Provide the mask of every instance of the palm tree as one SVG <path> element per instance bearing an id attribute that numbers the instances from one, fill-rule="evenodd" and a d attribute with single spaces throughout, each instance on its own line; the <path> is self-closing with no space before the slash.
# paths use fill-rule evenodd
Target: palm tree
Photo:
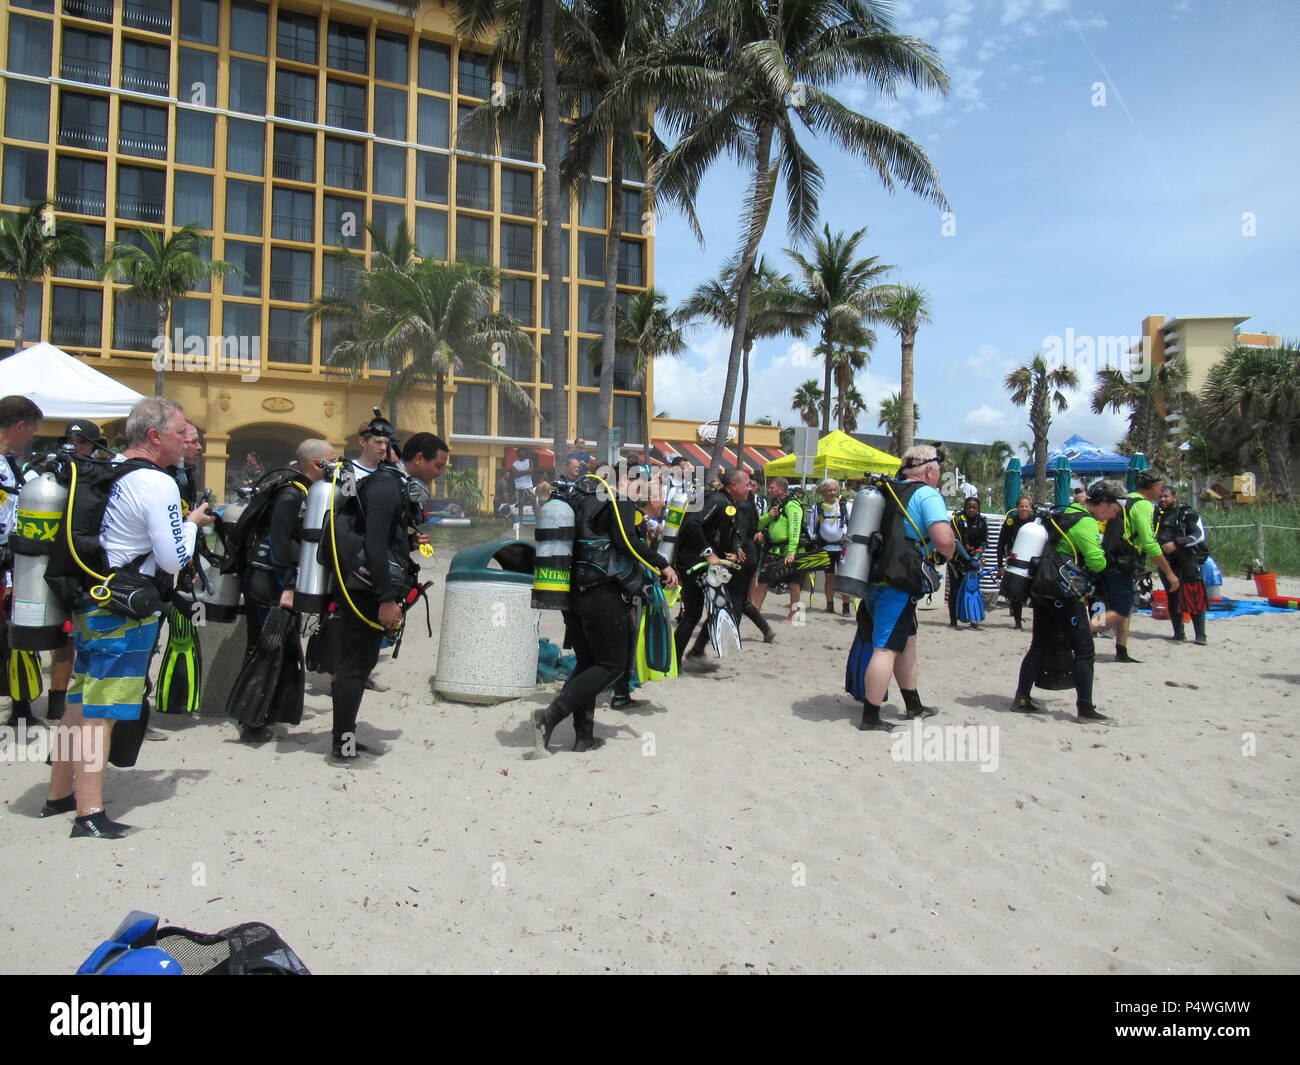
<path id="1" fill-rule="evenodd" d="M 834 414 L 840 430 L 849 433 L 856 431 L 859 416 L 865 414 L 867 410 L 867 404 L 856 388 L 851 385 L 846 389 L 841 389 L 837 396 Z"/>
<path id="2" fill-rule="evenodd" d="M 877 425 L 891 436 L 891 453 L 901 457 L 902 449 L 900 444 L 902 436 L 902 409 L 900 393 L 894 393 L 880 402 Z M 919 405 L 913 402 L 912 426 L 919 424 L 920 414 Z"/>
<path id="3" fill-rule="evenodd" d="M 35 202 L 27 212 L 0 212 L 0 273 L 15 278 L 14 308 L 15 312 L 14 333 L 15 351 L 22 349 L 25 338 L 24 329 L 27 304 L 27 285 L 42 283 L 46 275 L 68 264 L 75 264 L 86 269 L 94 269 L 91 251 L 81 227 L 73 222 L 61 222 L 55 230 L 50 225 L 54 218 L 52 204 Z"/>
<path id="4" fill-rule="evenodd" d="M 1230 348 L 1212 368 L 1200 396 L 1200 413 L 1222 445 L 1235 449 L 1238 462 L 1251 462 L 1263 457 L 1270 489 L 1278 500 L 1290 500 L 1292 454 L 1300 427 L 1300 343 L 1286 340 L 1279 345 L 1265 348 L 1239 345 Z"/>
<path id="5" fill-rule="evenodd" d="M 738 420 L 737 455 L 743 454 L 751 353 L 755 341 L 786 335 L 803 336 L 809 322 L 789 275 L 780 274 L 768 264 L 764 257 L 755 264 L 750 314 L 742 340 L 742 382 Z M 728 262 L 718 277 L 698 285 L 677 312 L 679 320 L 686 322 L 705 319 L 722 328 L 734 329 L 736 310 L 736 280 L 734 262 Z"/>
<path id="6" fill-rule="evenodd" d="M 1004 440 L 995 440 L 988 445 L 977 458 L 977 463 L 981 478 L 987 485 L 997 485 L 1004 471 L 1007 461 L 1013 456 L 1015 452 L 1010 443 Z"/>
<path id="7" fill-rule="evenodd" d="M 865 227 L 850 234 L 839 232 L 832 234 L 828 223 L 814 241 L 808 257 L 793 249 L 785 250 L 800 272 L 806 313 L 819 325 L 821 340 L 817 350 L 825 360 L 823 394 L 822 432 L 830 430 L 835 345 L 861 337 L 863 318 L 878 304 L 882 291 L 877 279 L 894 267 L 879 262 L 878 256 L 856 259 L 858 246 L 866 233 Z"/>
<path id="8" fill-rule="evenodd" d="M 210 238 L 203 234 L 196 223 L 188 223 L 165 238 L 158 232 L 147 229 L 136 230 L 144 245 L 115 240 L 107 249 L 107 257 L 99 271 L 100 277 L 127 284 L 125 295 L 130 298 L 155 303 L 158 335 L 162 346 L 155 364 L 155 395 L 162 396 L 167 353 L 170 349 L 169 324 L 172 301 L 190 292 L 203 282 L 221 279 L 239 270 L 231 263 L 219 260 L 211 261 L 202 257 L 202 252 L 210 246 Z"/>
<path id="9" fill-rule="evenodd" d="M 856 375 L 869 364 L 876 337 L 874 331 L 864 326 L 856 326 L 834 346 L 830 360 L 837 397 L 836 409 L 843 408 L 845 401 L 843 397 L 848 390 L 853 388 Z M 850 431 L 842 424 L 838 427 L 844 431 Z"/>
<path id="10" fill-rule="evenodd" d="M 792 398 L 791 408 L 800 416 L 804 425 L 816 428 L 820 415 L 820 410 L 824 397 L 822 389 L 814 379 L 809 379 L 797 388 Z"/>
<path id="11" fill-rule="evenodd" d="M 1062 365 L 1053 369 L 1040 353 L 1035 353 L 1031 360 L 1007 374 L 1003 385 L 1009 390 L 1012 404 L 1029 409 L 1029 427 L 1033 435 L 1035 474 L 1034 498 L 1041 501 L 1048 499 L 1048 481 L 1047 458 L 1052 406 L 1060 413 L 1068 408 L 1068 399 L 1063 389 L 1080 387 L 1077 375 L 1071 368 Z"/>
<path id="12" fill-rule="evenodd" d="M 1128 409 L 1129 438 L 1132 450 L 1142 452 L 1153 465 L 1163 467 L 1167 458 L 1168 427 L 1164 416 L 1180 410 L 1186 391 L 1187 365 L 1181 357 L 1165 359 L 1145 380 L 1136 380 L 1114 367 L 1097 371 L 1098 383 L 1090 401 L 1093 414 L 1100 414 L 1108 409 L 1115 412 Z"/>
<path id="13" fill-rule="evenodd" d="M 501 394 L 530 411 L 535 405 L 501 364 L 504 354 L 536 358 L 529 337 L 511 317 L 491 311 L 501 274 L 491 266 L 413 258 L 399 264 L 383 253 L 377 254 L 368 267 L 354 255 L 345 260 L 356 279 L 352 295 L 325 294 L 313 301 L 308 317 L 337 323 L 336 342 L 328 356 L 331 364 L 349 371 L 353 381 L 365 367 L 381 367 L 390 371 L 384 399 L 395 412 L 401 399 L 417 388 L 435 385 L 437 434 L 447 440 L 445 384 L 449 375 L 469 373 L 497 384 Z M 404 248 L 410 234 L 399 235 L 394 245 Z"/>
<path id="14" fill-rule="evenodd" d="M 898 183 L 925 198 L 944 204 L 937 173 L 922 149 L 906 135 L 846 107 L 829 90 L 843 79 L 857 75 L 888 96 L 904 86 L 947 92 L 947 77 L 932 47 L 919 39 L 896 35 L 885 5 L 867 0 L 688 0 L 677 35 L 664 53 L 648 56 L 642 73 L 647 87 L 660 104 L 656 115 L 677 141 L 656 170 L 661 196 L 693 203 L 703 174 L 723 154 L 745 161 L 751 172 L 741 227 L 736 315 L 710 473 L 717 469 L 728 435 L 752 295 L 752 267 L 770 215 L 779 176 L 785 180 L 788 233 L 796 244 L 813 236 L 823 171 L 798 142 L 796 121 L 865 162 L 888 189 Z"/>
<path id="15" fill-rule="evenodd" d="M 874 316 L 893 327 L 900 337 L 901 351 L 900 426 L 899 439 L 900 455 L 914 444 L 916 418 L 911 416 L 914 402 L 914 346 L 919 325 L 931 323 L 928 293 L 916 285 L 893 286 Z"/>
<path id="16" fill-rule="evenodd" d="M 687 349 L 687 344 L 673 314 L 668 310 L 666 294 L 654 288 L 634 293 L 629 300 L 627 313 L 619 311 L 618 338 L 620 346 L 630 349 L 633 355 L 634 374 L 642 390 L 641 405 L 644 422 L 643 444 L 647 452 L 652 444 L 651 433 L 649 383 L 653 364 L 659 357 L 680 357 Z"/>

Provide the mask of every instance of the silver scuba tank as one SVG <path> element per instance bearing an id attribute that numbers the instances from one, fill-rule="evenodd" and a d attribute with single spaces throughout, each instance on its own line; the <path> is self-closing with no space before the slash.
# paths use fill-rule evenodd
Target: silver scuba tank
<path id="1" fill-rule="evenodd" d="M 871 580 L 873 556 L 886 507 L 885 495 L 873 488 L 864 488 L 855 495 L 844 540 L 844 547 L 835 579 L 836 591 L 855 598 L 864 597 Z"/>
<path id="2" fill-rule="evenodd" d="M 8 542 L 14 554 L 13 570 L 12 611 L 9 634 L 10 646 L 22 650 L 52 650 L 63 646 L 68 638 L 68 615 L 44 579 L 51 551 L 61 532 L 68 491 L 49 471 L 41 474 L 22 487 L 17 504 L 16 524 Z"/>
<path id="3" fill-rule="evenodd" d="M 1004 573 L 999 591 L 1009 602 L 1023 602 L 1028 599 L 1035 566 L 1046 548 L 1049 538 L 1048 532 L 1040 518 L 1022 525 L 1017 532 L 1010 552 L 1004 561 Z"/>
<path id="4" fill-rule="evenodd" d="M 553 496 L 538 508 L 534 534 L 537 545 L 534 561 L 534 578 L 531 603 L 535 609 L 563 609 L 569 606 L 576 520 L 574 509 L 566 500 Z"/>
<path id="5" fill-rule="evenodd" d="M 676 544 L 690 501 L 690 494 L 687 488 L 670 482 L 665 498 L 664 526 L 661 541 L 658 548 L 659 552 L 671 566 L 674 562 Z"/>
<path id="6" fill-rule="evenodd" d="M 323 615 L 326 611 L 334 589 L 333 574 L 319 559 L 319 550 L 325 523 L 330 512 L 334 488 L 328 475 L 310 486 L 307 494 L 301 533 L 301 543 L 294 600 L 295 609 L 303 613 Z"/>
<path id="7" fill-rule="evenodd" d="M 237 573 L 219 573 L 215 566 L 203 571 L 208 584 L 196 580 L 193 599 L 198 609 L 195 620 L 225 624 L 234 622 L 238 619 L 241 600 L 241 575 Z M 214 512 L 214 527 L 223 555 L 226 550 L 227 540 L 247 506 L 247 501 L 242 500 L 218 508 Z"/>

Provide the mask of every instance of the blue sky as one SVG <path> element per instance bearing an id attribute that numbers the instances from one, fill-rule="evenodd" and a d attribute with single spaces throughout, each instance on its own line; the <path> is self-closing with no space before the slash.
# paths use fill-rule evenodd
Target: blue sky
<path id="1" fill-rule="evenodd" d="M 948 98 L 917 94 L 884 101 L 860 84 L 844 84 L 842 100 L 916 138 L 935 163 L 955 216 L 956 233 L 945 236 L 939 208 L 902 191 L 889 195 L 858 162 L 807 134 L 801 140 L 827 172 L 820 210 L 833 230 L 869 229 L 861 249 L 899 267 L 891 279 L 922 285 L 930 294 L 934 324 L 921 329 L 915 351 L 921 437 L 1017 443 L 1030 436 L 1024 414 L 1009 404 L 1000 379 L 1053 336 L 1135 336 L 1145 315 L 1251 314 L 1245 329 L 1300 336 L 1296 252 L 1300 243 L 1300 92 L 1286 56 L 1300 34 L 1300 6 L 1292 0 L 913 0 L 892 4 L 898 28 L 935 44 L 952 79 Z M 677 216 L 661 219 L 657 234 L 655 281 L 674 304 L 718 268 L 737 243 L 739 211 L 748 176 L 727 162 L 708 176 L 698 205 L 707 240 L 702 250 Z M 690 333 L 691 354 L 656 368 L 655 407 L 676 417 L 716 419 L 724 380 L 729 336 L 701 327 Z M 789 399 L 799 383 L 822 372 L 805 345 L 785 339 L 756 345 L 748 421 L 765 414 L 786 425 L 796 420 Z M 899 341 L 882 327 L 871 363 L 857 383 L 870 408 L 858 428 L 875 433 L 879 399 L 898 389 Z M 1053 444 L 1078 431 L 1106 446 L 1124 434 L 1124 419 L 1089 412 L 1090 376 L 1052 428 Z M 774 213 L 762 251 L 787 267 L 783 203 Z"/>

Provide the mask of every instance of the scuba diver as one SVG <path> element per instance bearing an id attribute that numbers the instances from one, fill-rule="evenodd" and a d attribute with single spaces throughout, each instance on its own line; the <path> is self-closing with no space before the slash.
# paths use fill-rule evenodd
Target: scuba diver
<path id="1" fill-rule="evenodd" d="M 963 613 L 973 629 L 977 629 L 984 615 L 982 598 L 977 602 L 958 603 L 964 597 L 979 598 L 978 573 L 988 537 L 987 521 L 980 512 L 980 503 L 977 495 L 966 497 L 962 512 L 952 519 L 956 540 L 964 550 L 966 558 L 963 564 L 954 559 L 948 566 L 950 627 L 958 628 L 958 605 L 964 606 Z M 969 577 L 973 571 L 975 578 L 971 592 Z"/>
<path id="2" fill-rule="evenodd" d="M 1191 614 L 1196 645 L 1207 645 L 1205 622 L 1208 600 L 1201 567 L 1209 556 L 1204 523 L 1200 516 L 1188 506 L 1179 503 L 1174 489 L 1166 485 L 1161 489 L 1156 517 L 1156 539 L 1180 583 L 1176 590 L 1170 590 L 1170 582 L 1162 572 L 1161 577 L 1169 596 L 1169 610 L 1174 641 L 1186 641 L 1184 614 Z"/>
<path id="3" fill-rule="evenodd" d="M 401 451 L 405 474 L 394 461 L 383 459 L 357 487 L 353 503 L 361 516 L 357 531 L 362 534 L 355 559 L 340 559 L 337 573 L 340 601 L 334 633 L 337 664 L 332 692 L 332 733 L 330 763 L 339 767 L 356 764 L 360 754 L 372 751 L 356 739 L 357 719 L 366 681 L 376 664 L 384 635 L 397 636 L 417 578 L 409 553 L 428 539 L 411 533 L 412 526 L 423 524 L 423 510 L 412 501 L 411 480 L 427 484 L 441 475 L 449 458 L 449 448 L 441 438 L 426 432 L 413 435 Z M 363 454 L 396 454 L 396 428 L 378 413 L 362 431 Z M 354 580 L 359 571 L 368 577 L 368 588 L 358 588 Z"/>
<path id="4" fill-rule="evenodd" d="M 635 518 L 635 503 L 618 495 L 609 483 L 610 467 L 602 466 L 596 475 L 586 475 L 573 484 L 558 480 L 553 487 L 557 498 L 563 498 L 574 510 L 573 558 L 570 605 L 562 609 L 565 626 L 564 646 L 573 648 L 577 660 L 573 673 L 548 708 L 533 711 L 532 720 L 538 751 L 548 751 L 554 729 L 570 715 L 574 716 L 575 752 L 583 753 L 603 746 L 604 740 L 594 735 L 596 697 L 626 671 L 631 640 L 631 599 L 650 581 L 662 580 L 667 589 L 678 585 L 678 575 L 665 559 L 643 542 Z"/>
<path id="5" fill-rule="evenodd" d="M 745 525 L 739 509 L 751 491 L 748 470 L 735 468 L 724 475 L 723 488 L 706 496 L 700 509 L 689 514 L 683 522 L 677 543 L 675 560 L 683 573 L 688 573 L 703 561 L 713 566 L 725 561 L 735 567 L 744 565 L 743 536 Z M 682 609 L 675 631 L 677 658 L 684 668 L 689 664 L 698 669 L 706 664 L 701 652 L 693 651 L 687 655 L 687 647 L 705 608 L 705 591 L 696 580 L 682 581 Z M 714 616 L 713 624 L 736 624 L 729 612 L 726 618 Z"/>
<path id="6" fill-rule="evenodd" d="M 756 608 L 762 610 L 772 576 L 778 571 L 785 575 L 790 597 L 789 613 L 783 622 L 790 623 L 797 617 L 803 578 L 802 574 L 789 569 L 800 551 L 804 534 L 804 508 L 802 503 L 791 495 L 788 480 L 778 476 L 769 483 L 769 502 L 759 519 L 759 532 L 766 546 L 766 553 L 760 564 L 752 599 Z"/>
<path id="7" fill-rule="evenodd" d="M 1013 511 L 1008 512 L 1004 519 L 996 550 L 999 580 L 1004 573 L 1004 561 L 1011 551 L 1019 528 L 1034 519 L 1033 502 L 1028 496 L 1020 496 Z M 1024 603 L 1019 599 L 1011 599 L 1010 610 L 1017 631 L 1023 629 L 1022 615 Z"/>
<path id="8" fill-rule="evenodd" d="M 16 521 L 19 493 L 24 481 L 16 456 L 21 456 L 37 432 L 43 413 L 35 403 L 23 396 L 13 395 L 0 399 L 0 580 L 5 600 L 9 600 L 12 577 L 13 554 L 8 542 Z M 6 725 L 14 726 L 20 721 L 35 721 L 28 696 L 33 692 L 10 692 L 13 705 Z M 0 635 L 4 635 L 10 603 L 4 602 L 5 610 L 0 610 Z"/>

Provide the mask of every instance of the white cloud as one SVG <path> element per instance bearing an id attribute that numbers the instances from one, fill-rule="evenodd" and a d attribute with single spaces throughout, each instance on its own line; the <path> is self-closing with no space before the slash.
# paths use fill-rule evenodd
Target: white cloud
<path id="1" fill-rule="evenodd" d="M 995 409 L 987 403 L 968 413 L 963 420 L 963 425 L 973 430 L 1001 430 L 1008 426 L 1010 420 L 1005 412 Z"/>

